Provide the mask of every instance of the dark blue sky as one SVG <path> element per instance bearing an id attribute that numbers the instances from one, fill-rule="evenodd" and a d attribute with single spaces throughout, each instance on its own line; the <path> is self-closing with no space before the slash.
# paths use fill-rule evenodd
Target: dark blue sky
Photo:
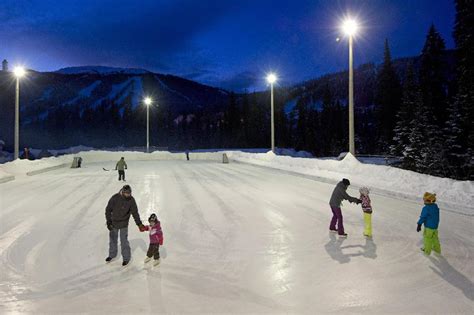
<path id="1" fill-rule="evenodd" d="M 30 68 L 41 71 L 53 71 L 63 67 L 85 65 L 99 65 L 143 68 L 157 72 L 175 74 L 212 85 L 239 90 L 246 88 L 250 90 L 263 88 L 266 71 L 275 70 L 281 78 L 280 84 L 295 83 L 327 73 L 347 68 L 347 41 L 338 42 L 340 19 L 349 13 L 357 17 L 363 28 L 355 40 L 355 63 L 381 62 L 384 38 L 389 38 L 393 58 L 420 54 L 429 25 L 433 22 L 444 38 L 449 49 L 453 47 L 452 31 L 455 13 L 453 0 L 369 0 L 365 1 L 311 0 L 215 0 L 19 0 L 1 0 L 0 5 L 0 59 L 7 58 L 11 64 L 22 63 Z"/>

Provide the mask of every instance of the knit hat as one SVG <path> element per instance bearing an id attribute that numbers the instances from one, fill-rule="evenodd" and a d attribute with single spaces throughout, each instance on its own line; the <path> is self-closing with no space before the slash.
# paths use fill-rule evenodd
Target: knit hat
<path id="1" fill-rule="evenodd" d="M 132 192 L 132 190 L 130 186 L 128 185 L 124 185 L 122 189 L 122 192 L 131 194 Z"/>
<path id="2" fill-rule="evenodd" d="M 431 204 L 436 202 L 436 194 L 433 193 L 425 192 L 423 196 L 424 203 L 427 204 Z"/>
<path id="3" fill-rule="evenodd" d="M 155 213 L 152 213 L 148 219 L 149 222 L 156 222 L 158 221 L 157 217 Z"/>
<path id="4" fill-rule="evenodd" d="M 342 181 L 344 185 L 349 186 L 350 185 L 350 181 L 348 179 L 344 178 Z"/>
<path id="5" fill-rule="evenodd" d="M 360 194 L 366 196 L 369 194 L 370 190 L 366 187 L 361 187 L 359 190 Z"/>

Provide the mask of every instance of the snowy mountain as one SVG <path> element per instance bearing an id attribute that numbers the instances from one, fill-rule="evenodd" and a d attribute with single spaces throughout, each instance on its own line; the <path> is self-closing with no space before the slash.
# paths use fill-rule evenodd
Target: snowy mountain
<path id="1" fill-rule="evenodd" d="M 152 96 L 155 101 L 155 105 L 167 110 L 172 117 L 192 112 L 200 108 L 218 111 L 222 109 L 228 98 L 228 93 L 220 89 L 207 86 L 185 79 L 170 75 L 157 74 L 139 69 L 128 69 L 105 67 L 74 67 L 62 69 L 56 72 L 45 73 L 30 71 L 27 78 L 21 84 L 21 121 L 22 125 L 45 121 L 52 113 L 64 110 L 69 111 L 76 111 L 82 114 L 85 110 L 98 108 L 99 106 L 116 107 L 122 115 L 127 106 L 133 111 L 139 107 L 143 98 L 148 95 Z M 0 134 L 8 140 L 12 134 L 14 109 L 14 81 L 9 73 L 0 72 L 0 103 L 3 113 L 0 119 Z"/>
<path id="2" fill-rule="evenodd" d="M 134 68 L 107 67 L 105 66 L 81 66 L 77 67 L 68 67 L 57 70 L 55 73 L 66 74 L 82 74 L 86 73 L 93 74 L 100 74 L 104 75 L 111 74 L 143 74 L 150 73 L 150 71 L 144 69 Z"/>

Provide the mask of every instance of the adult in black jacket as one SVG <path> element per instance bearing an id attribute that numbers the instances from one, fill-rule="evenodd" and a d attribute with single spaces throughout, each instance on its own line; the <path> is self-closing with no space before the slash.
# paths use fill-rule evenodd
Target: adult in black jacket
<path id="1" fill-rule="evenodd" d="M 107 263 L 117 256 L 118 248 L 117 244 L 119 235 L 120 233 L 121 250 L 123 261 L 122 265 L 127 265 L 131 258 L 131 251 L 128 239 L 128 227 L 130 216 L 132 216 L 140 231 L 144 231 L 145 228 L 141 221 L 138 211 L 137 205 L 134 198 L 130 195 L 132 191 L 130 185 L 124 185 L 120 192 L 113 195 L 110 199 L 106 208 L 105 213 L 107 227 L 109 231 L 109 255 L 106 259 Z"/>
<path id="2" fill-rule="evenodd" d="M 350 184 L 349 180 L 344 178 L 341 182 L 338 183 L 334 189 L 329 203 L 333 214 L 329 229 L 330 229 L 330 232 L 338 232 L 339 235 L 343 237 L 347 237 L 347 235 L 344 231 L 343 220 L 341 205 L 343 200 L 347 200 L 352 203 L 360 203 L 361 201 L 357 198 L 351 196 L 347 194 L 346 190 Z M 336 222 L 337 224 L 337 231 L 336 228 Z"/>

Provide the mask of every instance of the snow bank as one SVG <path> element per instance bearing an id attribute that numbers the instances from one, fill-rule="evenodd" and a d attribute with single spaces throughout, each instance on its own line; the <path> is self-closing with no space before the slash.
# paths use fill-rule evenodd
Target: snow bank
<path id="1" fill-rule="evenodd" d="M 435 192 L 438 196 L 438 200 L 440 204 L 448 205 L 456 211 L 466 213 L 467 208 L 469 213 L 474 213 L 474 181 L 460 181 L 421 174 L 388 166 L 367 164 L 361 163 L 353 156 L 349 154 L 341 161 L 324 159 L 311 159 L 276 155 L 272 152 L 264 153 L 250 153 L 231 150 L 227 151 L 201 152 L 189 152 L 190 160 L 203 160 L 222 161 L 222 154 L 226 153 L 231 160 L 283 170 L 319 178 L 319 180 L 329 182 L 336 182 L 345 177 L 350 179 L 354 187 L 368 186 L 372 191 L 419 201 L 425 191 Z M 68 168 L 71 164 L 74 156 L 81 156 L 85 167 L 87 163 L 104 162 L 105 168 L 112 168 L 122 155 L 128 161 L 138 160 L 142 161 L 153 160 L 186 160 L 186 153 L 173 153 L 166 151 L 157 151 L 150 153 L 128 151 L 116 152 L 92 150 L 85 147 L 88 151 L 31 161 L 19 160 L 0 165 L 0 180 L 17 176 L 36 173 L 46 169 L 63 166 Z M 77 152 L 77 148 L 71 148 L 70 152 Z"/>
<path id="2" fill-rule="evenodd" d="M 458 181 L 446 178 L 435 177 L 384 165 L 361 164 L 354 156 L 349 154 L 341 161 L 331 160 L 295 158 L 275 155 L 271 151 L 265 154 L 236 152 L 228 152 L 229 158 L 232 160 L 309 175 L 334 182 L 338 181 L 345 177 L 351 179 L 351 184 L 357 187 L 366 186 L 373 191 L 419 201 L 426 190 L 437 194 L 439 203 L 453 207 L 464 213 L 468 208 L 470 213 L 474 213 L 474 181 Z"/>
<path id="3" fill-rule="evenodd" d="M 0 182 L 10 180 L 12 176 L 33 175 L 38 174 L 44 171 L 55 169 L 61 167 L 70 167 L 75 156 L 82 156 L 84 166 L 88 163 L 104 162 L 104 167 L 109 168 L 115 166 L 115 162 L 124 157 L 126 161 L 169 160 L 186 160 L 186 153 L 173 153 L 166 151 L 156 151 L 148 154 L 143 152 L 131 151 L 114 152 L 106 151 L 95 151 L 90 148 L 84 147 L 87 151 L 77 152 L 80 147 L 76 147 L 65 150 L 61 152 L 74 152 L 71 154 L 67 154 L 56 157 L 50 157 L 31 161 L 29 160 L 17 160 L 0 165 Z M 223 152 L 189 152 L 190 159 L 195 160 L 206 160 L 221 161 Z M 57 151 L 50 151 L 57 154 Z"/>

